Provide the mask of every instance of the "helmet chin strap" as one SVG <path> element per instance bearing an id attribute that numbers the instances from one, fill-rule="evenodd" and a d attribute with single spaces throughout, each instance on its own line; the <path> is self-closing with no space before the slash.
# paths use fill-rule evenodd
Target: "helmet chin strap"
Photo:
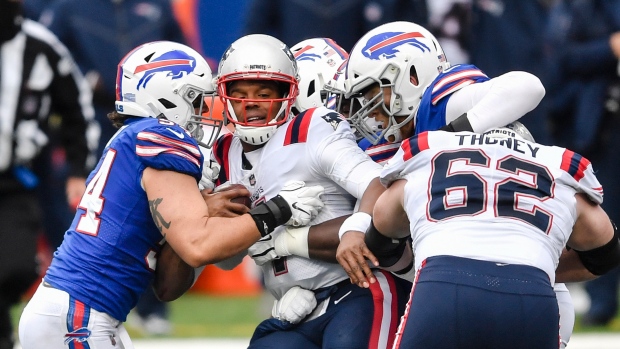
<path id="1" fill-rule="evenodd" d="M 385 132 L 383 136 L 388 142 L 393 143 L 398 143 L 402 142 L 402 137 L 400 132 L 400 128 L 396 125 L 391 125 Z M 390 137 L 394 137 L 393 141 L 388 138 Z"/>

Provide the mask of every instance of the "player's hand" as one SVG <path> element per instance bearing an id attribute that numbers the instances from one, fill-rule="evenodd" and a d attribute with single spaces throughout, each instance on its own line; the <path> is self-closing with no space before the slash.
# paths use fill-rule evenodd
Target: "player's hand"
<path id="1" fill-rule="evenodd" d="M 324 205 L 320 198 L 324 191 L 323 187 L 319 185 L 313 186 L 305 186 L 305 182 L 301 181 L 291 181 L 286 183 L 280 192 L 279 195 L 288 203 L 292 213 L 291 217 L 285 224 L 295 227 L 306 226 L 315 218 L 324 206 Z"/>
<path id="2" fill-rule="evenodd" d="M 379 266 L 379 262 L 372 252 L 368 249 L 364 240 L 364 233 L 356 231 L 347 231 L 342 237 L 337 249 L 336 258 L 339 263 L 349 276 L 352 283 L 364 288 L 369 288 L 370 283 L 377 282 L 368 264 L 367 259 L 375 266 Z"/>
<path id="3" fill-rule="evenodd" d="M 252 245 L 248 250 L 248 254 L 255 262 L 258 266 L 262 266 L 264 264 L 273 260 L 281 257 L 276 253 L 275 248 L 275 241 L 278 236 L 282 234 L 283 229 L 276 229 L 274 232 L 262 238 Z"/>
<path id="4" fill-rule="evenodd" d="M 298 286 L 294 286 L 288 290 L 280 300 L 275 301 L 272 311 L 272 316 L 282 321 L 286 321 L 295 324 L 302 320 L 313 311 L 317 304 L 314 292 L 302 288 Z"/>
<path id="5" fill-rule="evenodd" d="M 202 176 L 199 183 L 199 187 L 202 191 L 202 189 L 214 189 L 214 184 L 218 177 L 221 167 L 216 161 L 211 159 L 206 161 L 203 165 Z"/>
<path id="6" fill-rule="evenodd" d="M 243 204 L 232 202 L 231 199 L 243 196 L 250 196 L 250 192 L 245 188 L 238 187 L 215 193 L 214 194 L 212 189 L 206 189 L 201 191 L 202 196 L 208 207 L 209 216 L 214 217 L 234 217 L 249 212 L 249 208 Z"/>

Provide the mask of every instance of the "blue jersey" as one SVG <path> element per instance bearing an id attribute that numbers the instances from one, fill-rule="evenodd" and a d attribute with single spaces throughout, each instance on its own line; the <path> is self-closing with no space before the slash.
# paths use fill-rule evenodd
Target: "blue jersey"
<path id="1" fill-rule="evenodd" d="M 86 191 L 79 204 L 73 222 L 65 234 L 63 242 L 56 252 L 44 279 L 54 287 L 67 292 L 74 298 L 99 311 L 104 312 L 121 321 L 125 321 L 127 315 L 152 280 L 155 267 L 155 255 L 159 252 L 162 236 L 152 218 L 146 193 L 141 184 L 142 173 L 146 167 L 179 172 L 193 176 L 198 183 L 201 177 L 203 158 L 196 141 L 179 126 L 169 121 L 152 118 L 133 118 L 114 136 L 107 146 L 99 163 L 87 180 Z"/>
<path id="2" fill-rule="evenodd" d="M 358 142 L 358 146 L 368 155 L 369 155 L 375 163 L 383 164 L 389 160 L 396 152 L 399 149 L 400 143 L 393 143 L 389 142 L 382 136 L 378 143 L 374 146 L 367 138 L 363 138 Z"/>
<path id="3" fill-rule="evenodd" d="M 455 65 L 440 73 L 424 92 L 416 115 L 415 130 L 414 135 L 427 131 L 434 131 L 446 125 L 446 106 L 450 97 L 453 93 L 470 84 L 488 81 L 489 79 L 483 72 L 473 65 Z"/>

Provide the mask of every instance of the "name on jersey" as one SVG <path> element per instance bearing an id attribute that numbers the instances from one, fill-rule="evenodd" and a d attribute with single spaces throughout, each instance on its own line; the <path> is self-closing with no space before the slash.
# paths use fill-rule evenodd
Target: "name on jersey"
<path id="1" fill-rule="evenodd" d="M 467 146 L 470 145 L 484 145 L 482 144 L 490 145 L 497 144 L 523 154 L 528 154 L 535 158 L 540 148 L 528 142 L 518 139 L 510 137 L 506 138 L 498 138 L 483 134 L 470 134 L 466 135 L 456 135 L 459 139 L 459 145 Z"/>

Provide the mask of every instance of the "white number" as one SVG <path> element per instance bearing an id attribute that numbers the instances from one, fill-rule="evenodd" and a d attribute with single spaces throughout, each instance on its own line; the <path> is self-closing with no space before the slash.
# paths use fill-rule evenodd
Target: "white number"
<path id="1" fill-rule="evenodd" d="M 97 237 L 100 223 L 99 216 L 101 213 L 105 199 L 101 195 L 106 184 L 110 170 L 116 155 L 116 151 L 112 149 L 109 149 L 98 171 L 89 183 L 82 198 L 77 208 L 85 210 L 86 212 L 82 214 L 76 227 L 76 231 Z"/>

